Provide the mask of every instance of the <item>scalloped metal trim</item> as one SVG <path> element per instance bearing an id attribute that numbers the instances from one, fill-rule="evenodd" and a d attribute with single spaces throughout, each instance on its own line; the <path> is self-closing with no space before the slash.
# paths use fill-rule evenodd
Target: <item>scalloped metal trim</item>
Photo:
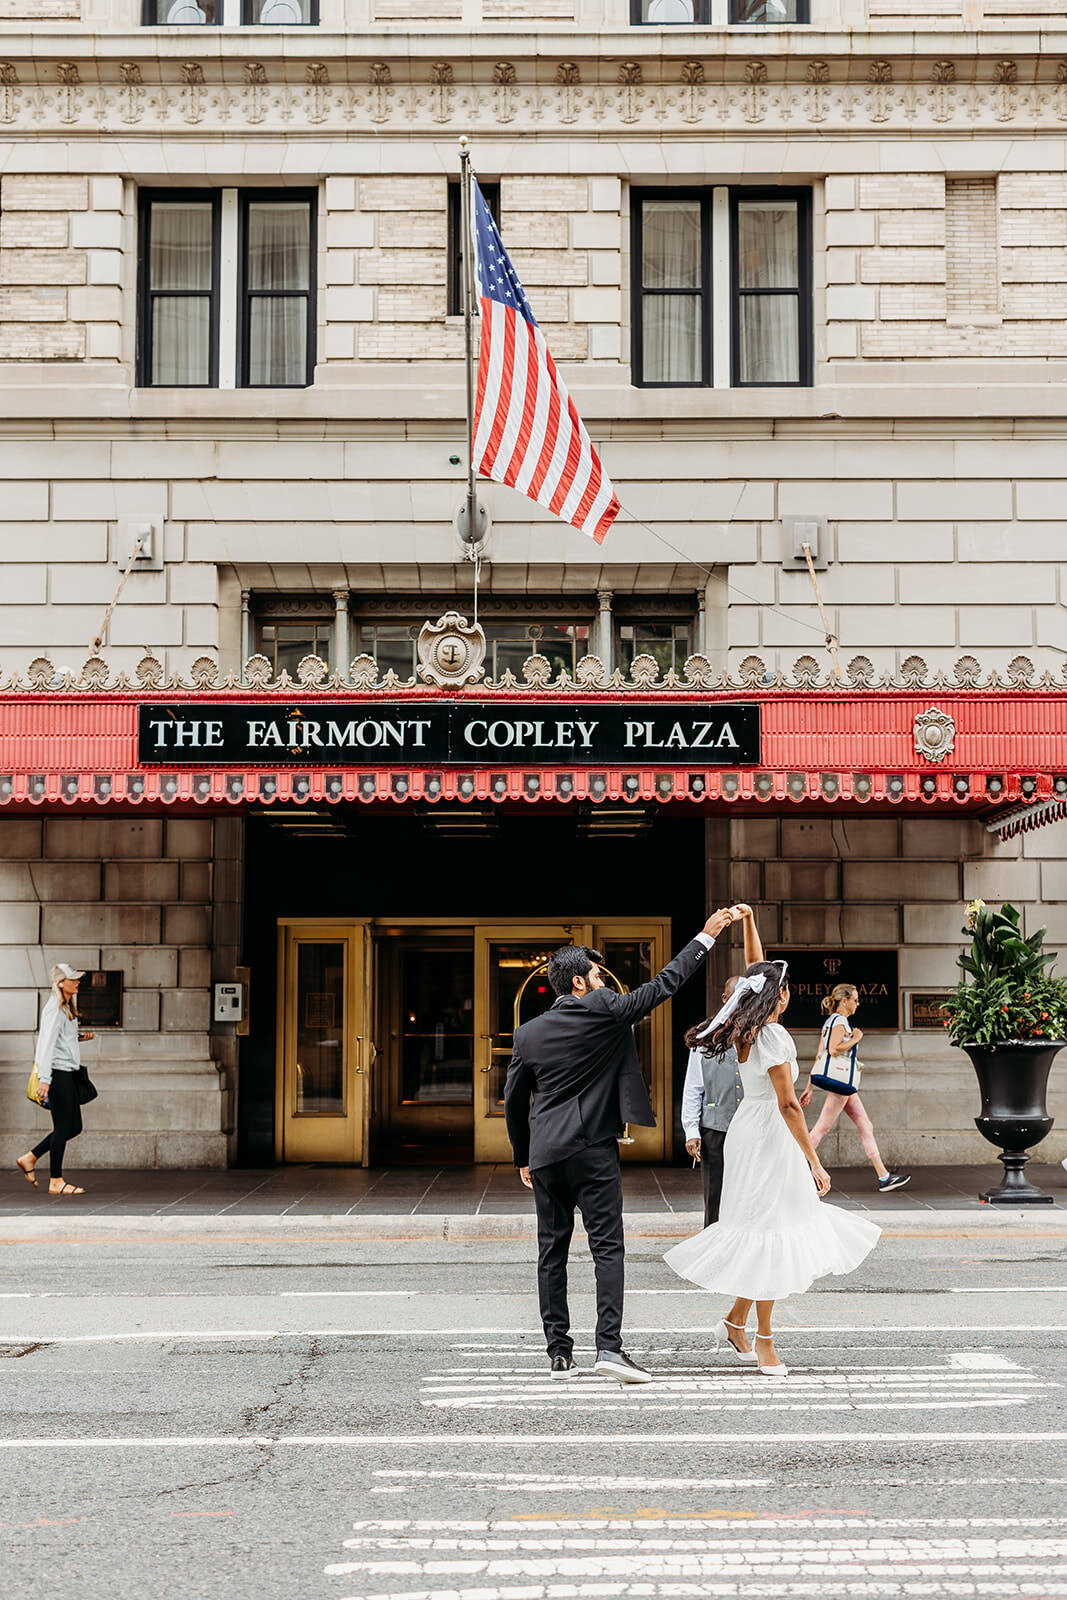
<path id="1" fill-rule="evenodd" d="M 846 663 L 843 678 L 821 672 L 817 660 L 808 653 L 796 658 L 789 673 L 771 669 L 755 654 L 744 657 L 734 673 L 715 670 L 705 654 L 689 655 L 680 676 L 671 669 L 661 676 L 653 656 L 637 655 L 627 676 L 617 669 L 609 674 L 599 656 L 587 655 L 577 664 L 574 677 L 563 671 L 553 678 L 549 661 L 543 655 L 531 655 L 523 664 L 521 681 L 506 670 L 498 680 L 481 679 L 479 690 L 505 693 L 520 688 L 551 689 L 571 697 L 608 692 L 671 693 L 688 690 L 742 692 L 757 689 L 793 689 L 805 691 L 1067 688 L 1067 661 L 1058 677 L 1048 670 L 1040 674 L 1028 656 L 1014 656 L 1003 673 L 993 670 L 984 676 L 978 659 L 969 654 L 959 657 L 950 674 L 931 672 L 921 656 L 908 655 L 897 674 L 877 673 L 869 657 L 857 654 Z M 166 674 L 162 663 L 148 651 L 138 664 L 132 681 L 124 671 L 111 676 L 107 661 L 92 655 L 77 674 L 57 669 L 46 655 L 35 657 L 22 676 L 0 677 L 0 691 L 18 693 L 182 692 L 193 695 L 240 689 L 289 695 L 299 689 L 386 693 L 420 686 L 415 678 L 401 679 L 390 669 L 380 678 L 376 662 L 368 654 L 354 658 L 347 673 L 330 670 L 322 658 L 307 656 L 298 665 L 296 682 L 285 672 L 273 678 L 271 662 L 263 655 L 249 657 L 243 672 L 221 675 L 212 656 L 201 656 L 192 663 L 187 674 Z"/>

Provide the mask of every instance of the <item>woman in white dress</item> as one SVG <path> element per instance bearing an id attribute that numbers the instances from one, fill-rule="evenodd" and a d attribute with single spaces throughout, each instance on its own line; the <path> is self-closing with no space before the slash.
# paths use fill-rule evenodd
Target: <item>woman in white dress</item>
<path id="1" fill-rule="evenodd" d="M 831 1185 L 811 1142 L 794 1086 L 798 1071 L 796 1045 L 779 1021 L 790 1001 L 786 962 L 758 962 L 751 965 L 720 1012 L 700 1032 L 710 1053 L 720 1056 L 733 1045 L 740 1064 L 744 1097 L 731 1123 L 724 1145 L 724 1181 L 718 1222 L 671 1249 L 664 1258 L 679 1275 L 711 1291 L 735 1296 L 733 1307 L 715 1330 L 717 1342 L 728 1341 L 741 1360 L 753 1361 L 744 1326 L 754 1302 L 757 1314 L 756 1361 L 763 1375 L 783 1377 L 788 1374 L 775 1349 L 771 1324 L 774 1301 L 806 1291 L 817 1277 L 854 1271 L 872 1249 L 882 1230 L 867 1220 L 821 1202 Z"/>

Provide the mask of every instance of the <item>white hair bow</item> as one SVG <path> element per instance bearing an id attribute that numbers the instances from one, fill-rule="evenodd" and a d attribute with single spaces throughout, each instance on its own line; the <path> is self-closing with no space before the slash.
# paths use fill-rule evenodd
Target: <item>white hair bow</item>
<path id="1" fill-rule="evenodd" d="M 711 1034 L 737 1010 L 744 995 L 749 992 L 759 994 L 766 983 L 766 974 L 760 973 L 751 977 L 745 976 L 738 981 L 731 995 L 719 1011 L 695 1037 L 702 1040 Z"/>

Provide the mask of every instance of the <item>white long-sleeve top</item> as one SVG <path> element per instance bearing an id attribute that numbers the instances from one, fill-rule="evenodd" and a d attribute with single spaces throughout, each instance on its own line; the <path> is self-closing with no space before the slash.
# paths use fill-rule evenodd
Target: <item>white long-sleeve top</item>
<path id="1" fill-rule="evenodd" d="M 54 994 L 45 1005 L 35 1047 L 35 1064 L 39 1084 L 50 1084 L 54 1071 L 77 1071 L 81 1065 L 78 1022 L 67 1015 L 60 1007 Z"/>

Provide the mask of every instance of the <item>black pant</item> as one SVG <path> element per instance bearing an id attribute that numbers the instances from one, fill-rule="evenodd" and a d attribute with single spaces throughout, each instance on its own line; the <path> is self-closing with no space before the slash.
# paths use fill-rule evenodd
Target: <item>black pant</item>
<path id="1" fill-rule="evenodd" d="M 567 1266 L 576 1206 L 580 1209 L 594 1263 L 597 1299 L 596 1350 L 619 1351 L 622 1347 L 622 1319 L 624 1280 L 624 1247 L 621 1176 L 617 1141 L 612 1139 L 595 1143 L 569 1159 L 533 1170 L 531 1175 L 538 1219 L 538 1279 L 540 1306 L 549 1357 L 572 1355 L 567 1296 Z"/>
<path id="2" fill-rule="evenodd" d="M 723 1147 L 727 1132 L 702 1128 L 700 1133 L 701 1147 L 701 1165 L 704 1200 L 704 1227 L 718 1221 L 724 1170 Z"/>
<path id="3" fill-rule="evenodd" d="M 48 1151 L 50 1158 L 50 1177 L 54 1179 L 62 1177 L 64 1156 L 67 1143 L 82 1132 L 81 1106 L 77 1096 L 74 1072 L 55 1071 L 49 1088 L 48 1109 L 51 1113 L 53 1130 L 34 1147 L 33 1154 L 38 1160 Z"/>

